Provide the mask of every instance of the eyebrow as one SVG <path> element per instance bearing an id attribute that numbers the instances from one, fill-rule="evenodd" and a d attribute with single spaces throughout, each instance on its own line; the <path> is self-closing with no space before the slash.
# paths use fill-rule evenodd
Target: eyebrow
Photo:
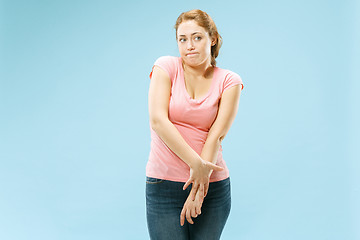
<path id="1" fill-rule="evenodd" d="M 196 34 L 201 34 L 201 32 L 195 32 L 190 35 L 192 36 Z M 187 35 L 179 35 L 179 37 L 182 37 Z"/>

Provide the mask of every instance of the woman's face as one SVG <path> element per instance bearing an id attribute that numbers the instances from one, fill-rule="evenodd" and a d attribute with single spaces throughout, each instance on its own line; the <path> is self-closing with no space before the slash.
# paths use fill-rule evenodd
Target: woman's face
<path id="1" fill-rule="evenodd" d="M 211 62 L 211 52 L 212 40 L 209 36 L 208 32 L 204 28 L 200 26 L 193 20 L 188 20 L 190 21 L 185 21 L 181 23 L 178 27 L 177 32 L 177 41 L 180 55 L 184 62 L 188 65 L 194 67 L 204 64 L 209 66 Z"/>

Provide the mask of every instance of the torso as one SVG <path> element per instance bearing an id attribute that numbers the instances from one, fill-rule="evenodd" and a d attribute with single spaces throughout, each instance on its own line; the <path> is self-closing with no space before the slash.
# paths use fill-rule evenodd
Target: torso
<path id="1" fill-rule="evenodd" d="M 199 99 L 206 95 L 210 89 L 212 83 L 214 70 L 212 68 L 211 72 L 205 76 L 207 77 L 201 76 L 196 77 L 188 75 L 185 71 L 184 74 L 185 88 L 189 95 L 192 99 Z"/>
<path id="2" fill-rule="evenodd" d="M 188 72 L 184 72 L 181 62 L 181 58 L 166 56 L 157 60 L 156 64 L 168 72 L 172 84 L 169 104 L 168 115 L 169 119 L 192 149 L 200 155 L 207 138 L 210 130 L 218 114 L 219 102 L 224 91 L 229 88 L 237 84 L 241 83 L 241 78 L 236 74 L 227 70 L 216 67 L 213 68 L 213 72 L 206 77 L 200 78 Z M 147 176 L 151 177 L 180 182 L 186 182 L 190 176 L 189 166 L 183 161 L 172 151 L 166 145 L 153 129 L 150 127 L 152 142 L 146 172 Z M 217 159 L 217 164 L 226 170 L 213 172 L 210 178 L 210 182 L 219 181 L 229 177 L 229 173 L 222 155 L 222 148 L 220 144 Z M 190 98 L 195 96 L 195 100 Z"/>

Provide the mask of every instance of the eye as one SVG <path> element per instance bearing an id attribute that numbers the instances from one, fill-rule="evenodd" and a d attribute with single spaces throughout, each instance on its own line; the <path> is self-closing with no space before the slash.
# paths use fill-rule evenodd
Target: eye
<path id="1" fill-rule="evenodd" d="M 187 40 L 185 38 L 181 38 L 180 37 L 179 42 L 185 42 Z"/>
<path id="2" fill-rule="evenodd" d="M 198 41 L 202 39 L 201 38 L 200 36 L 196 36 L 195 39 L 196 40 Z"/>

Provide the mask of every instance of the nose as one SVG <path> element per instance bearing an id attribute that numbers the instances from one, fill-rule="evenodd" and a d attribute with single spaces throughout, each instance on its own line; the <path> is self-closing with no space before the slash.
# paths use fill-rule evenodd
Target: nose
<path id="1" fill-rule="evenodd" d="M 187 41 L 187 49 L 189 50 L 193 50 L 194 48 L 193 42 L 191 39 Z"/>

